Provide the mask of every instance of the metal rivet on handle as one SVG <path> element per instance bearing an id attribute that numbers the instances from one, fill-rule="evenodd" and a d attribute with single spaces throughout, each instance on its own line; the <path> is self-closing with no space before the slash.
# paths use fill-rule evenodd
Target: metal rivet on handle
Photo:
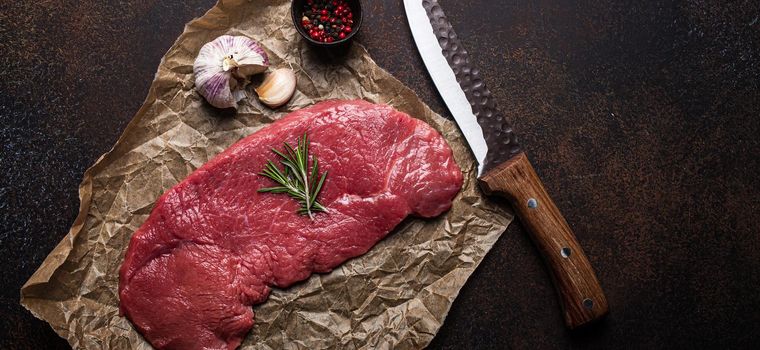
<path id="1" fill-rule="evenodd" d="M 536 199 L 532 198 L 530 198 L 529 200 L 528 198 L 527 204 L 529 208 L 533 209 L 538 207 L 538 203 Z"/>
<path id="2" fill-rule="evenodd" d="M 572 252 L 570 248 L 568 247 L 563 247 L 560 251 L 562 257 L 565 258 L 569 258 Z"/>
<path id="3" fill-rule="evenodd" d="M 585 298 L 583 301 L 583 306 L 588 309 L 592 309 L 594 305 L 594 304 L 593 300 L 589 298 Z"/>

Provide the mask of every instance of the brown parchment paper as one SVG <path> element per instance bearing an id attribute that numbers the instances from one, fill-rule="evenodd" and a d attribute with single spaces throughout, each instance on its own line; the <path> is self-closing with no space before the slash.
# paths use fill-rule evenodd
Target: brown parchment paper
<path id="1" fill-rule="evenodd" d="M 98 349 L 151 349 L 126 318 L 118 316 L 118 271 L 131 235 L 148 216 L 155 200 L 164 192 L 228 146 L 289 112 L 322 100 L 359 98 L 378 103 L 385 103 L 425 121 L 440 131 L 452 146 L 457 161 L 465 173 L 465 184 L 449 212 L 433 220 L 409 219 L 365 255 L 349 261 L 329 274 L 315 275 L 303 283 L 284 290 L 274 290 L 267 302 L 255 307 L 255 326 L 240 348 L 247 349 L 408 349 L 425 347 L 436 334 L 461 287 L 509 223 L 512 215 L 485 200 L 476 185 L 474 162 L 456 126 L 430 110 L 412 91 L 376 65 L 363 47 L 355 43 L 344 56 L 314 50 L 300 38 L 290 22 L 290 1 L 260 0 L 222 0 L 201 18 L 191 21 L 162 60 L 146 100 L 111 151 L 101 157 L 85 174 L 80 188 L 81 208 L 72 228 L 21 290 L 21 303 L 37 317 L 46 321 L 75 348 Z M 274 111 L 260 105 L 250 88 L 236 116 L 211 108 L 193 89 L 192 61 L 203 44 L 223 34 L 246 35 L 259 41 L 266 48 L 273 66 L 291 66 L 298 74 L 298 92 L 287 106 Z"/>

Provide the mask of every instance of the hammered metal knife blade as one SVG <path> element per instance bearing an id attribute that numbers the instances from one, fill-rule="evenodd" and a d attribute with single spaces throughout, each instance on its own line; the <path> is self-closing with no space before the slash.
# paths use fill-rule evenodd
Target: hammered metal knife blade
<path id="1" fill-rule="evenodd" d="M 466 139 L 478 163 L 479 184 L 485 193 L 505 197 L 510 201 L 520 220 L 529 233 L 547 265 L 560 299 L 566 325 L 572 329 L 601 318 L 608 312 L 607 301 L 591 265 L 566 221 L 547 193 L 524 152 L 519 145 L 510 124 L 496 108 L 495 102 L 476 68 L 471 65 L 466 51 L 436 0 L 404 0 L 404 6 L 415 43 L 435 85 Z"/>

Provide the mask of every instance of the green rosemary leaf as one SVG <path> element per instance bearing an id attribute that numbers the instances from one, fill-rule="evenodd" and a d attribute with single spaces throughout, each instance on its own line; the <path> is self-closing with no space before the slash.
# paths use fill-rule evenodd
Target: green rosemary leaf
<path id="1" fill-rule="evenodd" d="M 291 157 L 288 155 L 284 154 L 276 149 L 272 148 L 271 151 L 279 156 L 284 159 L 288 159 Z"/>
<path id="2" fill-rule="evenodd" d="M 313 214 L 317 212 L 326 212 L 326 208 L 319 203 L 317 199 L 327 176 L 327 171 L 319 177 L 319 163 L 317 159 L 309 156 L 310 144 L 308 134 L 304 132 L 304 135 L 296 140 L 296 148 L 285 142 L 282 151 L 272 148 L 273 153 L 281 158 L 279 162 L 283 168 L 278 167 L 273 161 L 269 160 L 259 175 L 269 178 L 280 186 L 261 188 L 258 192 L 281 194 L 287 194 L 298 202 L 300 206 L 296 213 L 306 215 L 313 219 Z M 310 169 L 309 164 L 310 159 L 312 164 Z"/>
<path id="3" fill-rule="evenodd" d="M 318 161 L 315 157 L 312 162 L 311 173 L 311 178 L 314 179 L 318 178 Z M 313 183 L 310 183 L 310 190 L 312 190 L 313 191 L 315 187 L 315 182 L 311 182 Z"/>
<path id="4" fill-rule="evenodd" d="M 321 190 L 323 184 L 327 175 L 327 171 L 323 173 L 313 192 L 318 194 Z M 315 197 L 313 198 L 312 199 L 312 206 L 317 206 L 323 209 L 324 209 L 320 204 L 316 202 L 316 197 Z M 313 173 L 316 174 L 316 172 Z"/>
<path id="5" fill-rule="evenodd" d="M 262 188 L 257 191 L 259 192 L 278 193 L 285 193 L 291 191 L 286 187 L 285 187 L 279 186 L 281 187 L 276 187 Z"/>
<path id="6" fill-rule="evenodd" d="M 287 156 L 282 158 L 295 162 L 297 158 L 297 154 L 290 144 L 284 143 L 284 149 L 286 150 Z"/>
<path id="7" fill-rule="evenodd" d="M 304 179 L 299 169 L 298 165 L 294 164 L 294 163 L 287 160 L 284 160 L 280 162 L 287 168 L 285 169 L 289 169 L 292 171 L 292 175 L 295 176 L 295 180 L 299 181 L 300 182 L 304 182 Z"/>
<path id="8" fill-rule="evenodd" d="M 302 148 L 301 146 L 302 151 L 301 158 L 302 165 L 302 169 L 308 169 L 308 156 L 309 146 L 308 137 L 306 133 L 303 135 Z"/>

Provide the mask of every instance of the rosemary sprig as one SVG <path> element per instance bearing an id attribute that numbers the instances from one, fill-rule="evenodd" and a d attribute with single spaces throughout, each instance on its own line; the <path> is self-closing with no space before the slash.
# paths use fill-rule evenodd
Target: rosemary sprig
<path id="1" fill-rule="evenodd" d="M 272 152 L 282 158 L 280 162 L 283 166 L 282 171 L 273 161 L 268 160 L 264 170 L 259 174 L 276 182 L 280 186 L 259 189 L 258 192 L 279 193 L 285 193 L 298 201 L 301 205 L 297 213 L 301 215 L 307 215 L 312 219 L 315 212 L 325 212 L 326 208 L 316 201 L 327 175 L 327 171 L 319 176 L 319 166 L 317 158 L 311 156 L 311 165 L 309 169 L 309 140 L 306 132 L 303 137 L 298 139 L 296 148 L 284 142 L 284 151 L 279 151 L 273 148 Z"/>

